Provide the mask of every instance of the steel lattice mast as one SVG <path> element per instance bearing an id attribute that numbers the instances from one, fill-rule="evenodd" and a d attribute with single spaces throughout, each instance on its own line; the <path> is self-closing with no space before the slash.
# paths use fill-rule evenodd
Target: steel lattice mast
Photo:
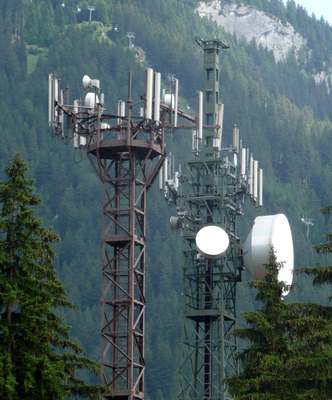
<path id="1" fill-rule="evenodd" d="M 174 228 L 181 229 L 184 242 L 184 276 L 185 322 L 183 363 L 180 368 L 181 376 L 181 388 L 178 398 L 190 400 L 224 400 L 228 398 L 224 379 L 238 370 L 235 354 L 237 347 L 236 339 L 232 333 L 236 320 L 236 287 L 241 278 L 243 263 L 241 245 L 237 230 L 238 217 L 242 215 L 246 195 L 251 195 L 256 205 L 261 202 L 261 196 L 258 192 L 258 165 L 249 154 L 249 150 L 243 148 L 239 136 L 239 129 L 235 126 L 233 130 L 233 144 L 227 148 L 222 148 L 223 103 L 221 104 L 219 91 L 220 51 L 228 47 L 220 40 L 206 40 L 196 39 L 197 44 L 204 50 L 204 68 L 205 80 L 204 91 L 199 93 L 199 107 L 202 120 L 193 134 L 193 160 L 188 163 L 186 175 L 180 178 L 180 190 L 176 193 L 171 193 L 171 199 L 177 204 L 177 217 L 172 217 L 171 222 Z M 197 232 L 203 227 L 212 224 L 222 227 L 228 234 L 231 243 L 226 254 L 216 259 L 208 259 L 199 254 L 195 240 Z M 241 158 L 241 169 L 238 160 L 239 153 Z"/>
<path id="2" fill-rule="evenodd" d="M 145 353 L 144 345 L 145 325 L 145 278 L 147 193 L 154 181 L 166 157 L 164 138 L 166 130 L 177 128 L 178 113 L 183 121 L 193 122 L 193 118 L 180 111 L 173 101 L 168 102 L 161 101 L 161 75 L 148 67 L 146 74 L 146 92 L 136 109 L 133 105 L 132 96 L 132 79 L 129 75 L 128 102 L 119 101 L 117 112 L 112 115 L 104 106 L 103 95 L 100 90 L 100 82 L 84 76 L 83 85 L 88 91 L 83 102 L 76 100 L 70 105 L 64 103 L 65 94 L 61 89 L 57 77 L 53 74 L 49 74 L 49 123 L 56 136 L 72 139 L 74 147 L 86 152 L 104 188 L 102 243 L 102 292 L 101 296 L 102 318 L 101 326 L 102 344 L 102 380 L 109 388 L 109 393 L 105 395 L 105 399 L 116 400 L 131 400 L 144 399 Z"/>

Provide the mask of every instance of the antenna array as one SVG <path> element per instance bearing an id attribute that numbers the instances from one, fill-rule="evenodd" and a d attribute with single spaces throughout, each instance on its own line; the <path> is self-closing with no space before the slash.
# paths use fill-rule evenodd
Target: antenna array
<path id="1" fill-rule="evenodd" d="M 221 124 L 217 124 L 215 128 L 218 133 L 214 141 L 213 147 L 216 159 L 223 160 L 225 168 L 231 170 L 236 173 L 240 183 L 241 188 L 251 199 L 256 207 L 263 207 L 263 169 L 259 167 L 259 163 L 254 157 L 249 148 L 244 147 L 240 138 L 240 132 L 238 127 L 234 125 L 233 132 L 233 141 L 232 146 L 222 146 L 222 125 L 223 116 L 219 120 Z M 181 172 L 177 171 L 172 172 L 175 167 L 174 155 L 170 160 L 170 156 L 166 156 L 166 159 L 159 177 L 159 188 L 163 192 L 166 199 L 171 203 L 177 204 L 178 192 L 180 188 Z M 196 159 L 200 159 L 204 148 L 202 131 L 205 127 L 201 124 L 203 115 L 202 100 L 202 92 L 198 92 L 198 106 L 196 120 L 197 126 L 192 129 L 192 152 Z M 170 95 L 166 94 L 167 104 L 169 104 Z M 224 105 L 222 104 L 220 108 L 223 115 Z"/>

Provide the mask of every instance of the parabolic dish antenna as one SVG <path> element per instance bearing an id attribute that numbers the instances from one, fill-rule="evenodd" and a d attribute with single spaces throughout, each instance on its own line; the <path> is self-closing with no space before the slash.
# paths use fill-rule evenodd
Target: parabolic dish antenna
<path id="1" fill-rule="evenodd" d="M 82 83 L 84 88 L 87 89 L 90 87 L 92 79 L 91 81 L 91 79 L 88 75 L 84 75 L 82 79 Z"/>
<path id="2" fill-rule="evenodd" d="M 208 258 L 216 258 L 222 255 L 226 251 L 229 246 L 229 238 L 227 233 L 221 228 L 217 226 L 213 225 L 209 225 L 204 227 L 200 229 L 196 236 L 196 245 L 200 253 Z"/>
<path id="3" fill-rule="evenodd" d="M 272 247 L 275 253 L 277 262 L 282 264 L 278 277 L 279 281 L 284 281 L 287 285 L 291 285 L 293 281 L 294 257 L 293 240 L 290 226 L 287 217 L 283 214 L 275 214 L 277 215 L 261 216 L 256 218 L 252 228 L 244 244 L 243 250 L 244 262 L 246 268 L 255 279 L 263 279 L 266 273 L 265 266 L 269 261 Z"/>

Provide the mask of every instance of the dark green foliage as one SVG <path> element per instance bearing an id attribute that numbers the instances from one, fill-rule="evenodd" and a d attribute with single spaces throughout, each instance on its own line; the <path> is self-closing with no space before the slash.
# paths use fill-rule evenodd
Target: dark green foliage
<path id="1" fill-rule="evenodd" d="M 286 288 L 284 284 L 278 282 L 277 277 L 279 266 L 276 262 L 274 254 L 271 255 L 270 263 L 266 266 L 267 274 L 264 280 L 254 282 L 250 285 L 257 290 L 257 299 L 263 306 L 260 311 L 252 312 L 248 312 L 243 315 L 249 327 L 237 329 L 235 333 L 239 338 L 249 343 L 247 348 L 240 353 L 240 357 L 242 365 L 242 372 L 236 377 L 230 379 L 229 384 L 231 389 L 231 393 L 239 400 L 252 399 L 281 399 L 284 394 L 292 396 L 294 392 L 288 393 L 289 387 L 285 387 L 285 391 L 280 392 L 280 388 L 284 382 L 280 372 L 284 364 L 285 355 L 288 350 L 288 344 L 284 334 L 284 324 L 282 320 L 282 315 L 287 307 L 281 297 L 282 291 Z"/>
<path id="2" fill-rule="evenodd" d="M 278 272 L 280 267 L 272 253 L 269 264 L 266 266 L 267 274 L 263 280 L 254 282 L 250 285 L 257 290 L 256 299 L 263 305 L 258 311 L 243 313 L 248 327 L 236 329 L 235 333 L 247 346 L 239 355 L 241 362 L 241 371 L 239 375 L 229 380 L 231 392 L 236 400 L 310 400 L 327 400 L 331 398 L 332 392 L 332 307 L 325 307 L 315 304 L 302 304 L 288 303 L 282 298 L 282 294 L 287 288 L 283 282 L 278 282 Z"/>
<path id="3" fill-rule="evenodd" d="M 82 349 L 69 338 L 69 329 L 58 312 L 64 308 L 74 308 L 67 299 L 63 287 L 56 275 L 54 267 L 55 257 L 53 247 L 58 238 L 54 232 L 43 227 L 41 222 L 34 214 L 33 208 L 39 204 L 40 200 L 33 192 L 32 181 L 26 177 L 26 165 L 20 156 L 16 157 L 6 170 L 8 179 L 0 184 L 0 202 L 1 206 L 0 225 L 0 398 L 9 400 L 28 399 L 64 399 L 66 395 L 78 394 L 85 398 L 96 398 L 101 391 L 100 387 L 86 384 L 78 375 L 79 370 L 86 369 L 94 373 L 98 372 L 97 364 L 82 355 Z"/>
<path id="4" fill-rule="evenodd" d="M 327 266 L 323 265 L 325 266 L 304 269 L 304 272 L 308 275 L 313 277 L 313 281 L 314 285 L 332 285 L 332 266 Z M 320 244 L 315 246 L 315 249 L 318 254 L 332 254 L 332 234 L 330 231 L 326 236 L 326 242 Z M 331 205 L 321 210 L 324 215 L 330 220 L 332 209 Z"/>

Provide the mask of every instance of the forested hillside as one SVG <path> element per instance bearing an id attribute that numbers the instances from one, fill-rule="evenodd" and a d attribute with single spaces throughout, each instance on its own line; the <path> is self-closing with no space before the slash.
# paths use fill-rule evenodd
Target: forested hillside
<path id="1" fill-rule="evenodd" d="M 245 235 L 255 215 L 282 212 L 288 215 L 293 230 L 297 267 L 314 262 L 311 245 L 320 238 L 324 222 L 319 214 L 320 207 L 330 203 L 332 198 L 332 121 L 331 95 L 326 84 L 315 84 L 313 73 L 321 71 L 332 59 L 332 29 L 323 21 L 316 21 L 291 1 L 286 7 L 281 0 L 264 1 L 256 0 L 244 1 L 292 24 L 307 40 L 307 52 L 301 61 L 291 54 L 284 63 L 276 63 L 271 53 L 230 36 L 208 20 L 200 18 L 195 12 L 196 0 L 94 0 L 96 8 L 89 23 L 88 2 L 76 0 L 2 0 L 0 6 L 0 104 L 1 144 L 0 149 L 1 171 L 17 151 L 26 159 L 43 201 L 42 218 L 60 234 L 61 242 L 58 246 L 58 270 L 72 301 L 79 307 L 67 316 L 72 326 L 73 334 L 79 338 L 88 353 L 98 359 L 99 354 L 100 238 L 100 188 L 92 168 L 83 154 L 75 152 L 71 145 L 53 139 L 47 125 L 47 74 L 55 71 L 70 88 L 70 97 L 79 96 L 82 75 L 88 74 L 101 80 L 107 106 L 115 108 L 115 101 L 125 97 L 127 72 L 133 71 L 135 93 L 142 93 L 145 66 L 151 66 L 166 76 L 171 73 L 180 79 L 182 102 L 193 106 L 194 97 L 202 82 L 202 53 L 194 42 L 194 37 L 222 37 L 231 47 L 222 54 L 221 88 L 225 111 L 224 134 L 227 142 L 234 122 L 240 127 L 242 137 L 257 156 L 265 171 L 265 204 L 262 210 L 249 210 L 241 226 L 241 232 Z M 155 186 L 149 198 L 148 205 L 149 237 L 147 271 L 148 288 L 147 305 L 147 386 L 148 398 L 159 400 L 173 398 L 170 393 L 175 390 L 180 350 L 182 297 L 181 292 L 182 266 L 180 244 L 177 235 L 169 231 L 168 220 L 174 211 L 166 204 Z M 190 157 L 190 138 L 180 132 L 170 137 L 168 145 L 179 162 Z M 293 298 L 325 301 L 327 293 L 321 290 L 319 295 L 304 281 L 296 276 Z M 240 285 L 240 306 L 253 303 L 246 282 Z M 314 218 L 315 224 L 307 241 L 305 228 L 301 221 L 302 216 Z M 128 48 L 127 31 L 136 33 L 135 48 Z"/>

